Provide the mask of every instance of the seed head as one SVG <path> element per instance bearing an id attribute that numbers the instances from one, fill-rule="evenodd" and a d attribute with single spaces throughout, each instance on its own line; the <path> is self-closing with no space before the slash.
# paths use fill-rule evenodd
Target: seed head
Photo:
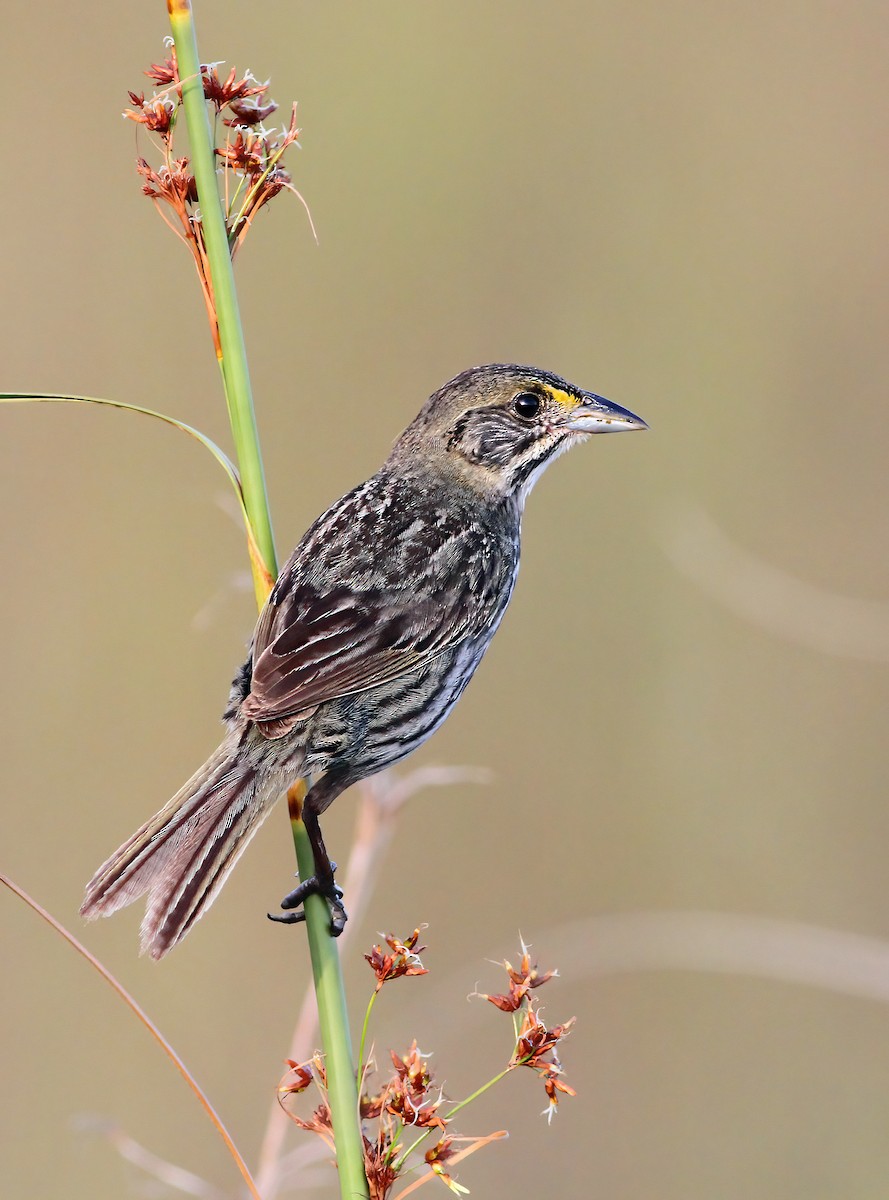
<path id="1" fill-rule="evenodd" d="M 426 926 L 420 926 L 403 942 L 393 934 L 383 935 L 388 951 L 378 944 L 373 946 L 370 954 L 364 956 L 377 978 L 376 991 L 380 990 L 384 983 L 405 976 L 423 975 L 428 973 L 419 956 L 427 947 L 417 945 L 422 930 Z"/>

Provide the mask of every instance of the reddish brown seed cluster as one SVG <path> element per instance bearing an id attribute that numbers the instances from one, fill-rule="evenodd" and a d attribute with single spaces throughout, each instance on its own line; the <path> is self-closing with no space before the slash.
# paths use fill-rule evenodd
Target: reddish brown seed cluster
<path id="1" fill-rule="evenodd" d="M 550 1121 L 556 1112 L 560 1094 L 574 1096 L 577 1092 L 561 1079 L 563 1071 L 558 1056 L 558 1044 L 569 1032 L 574 1023 L 574 1018 L 548 1029 L 542 1018 L 539 1002 L 529 993 L 559 974 L 554 970 L 541 973 L 531 961 L 528 949 L 523 943 L 519 967 L 515 968 L 505 959 L 502 964 L 509 980 L 509 991 L 503 994 L 479 994 L 501 1010 L 516 1014 L 521 1013 L 521 1019 L 516 1028 L 516 1046 L 509 1064 L 510 1068 L 526 1066 L 536 1071 L 542 1080 L 549 1104 L 544 1111 Z"/>
<path id="2" fill-rule="evenodd" d="M 258 211 L 285 188 L 302 200 L 281 160 L 287 148 L 298 140 L 295 103 L 292 108 L 289 124 L 268 130 L 263 123 L 279 108 L 267 95 L 270 84 L 257 81 L 249 72 L 239 79 L 234 68 L 222 79 L 215 64 L 201 66 L 203 91 L 221 138 L 214 151 L 221 164 L 221 195 L 230 251 L 233 257 L 242 244 Z M 132 91 L 128 93 L 132 107 L 123 114 L 150 133 L 161 162 L 154 167 L 144 156 L 137 157 L 137 170 L 143 179 L 143 191 L 155 204 L 166 223 L 188 245 L 195 261 L 216 340 L 216 319 L 206 260 L 202 219 L 189 157 L 176 154 L 177 127 L 182 107 L 182 84 L 173 47 L 169 59 L 152 65 L 145 73 L 157 89 L 151 96 Z"/>
<path id="3" fill-rule="evenodd" d="M 296 1125 L 306 1131 L 315 1133 L 325 1141 L 331 1150 L 335 1152 L 335 1146 L 330 1109 L 327 1100 L 327 1078 L 323 1057 L 317 1052 L 309 1062 L 301 1064 L 286 1059 L 289 1070 L 278 1086 L 278 1099 Z M 284 1104 L 287 1097 L 303 1093 L 312 1083 L 316 1086 L 322 1098 L 321 1102 L 308 1119 L 301 1118 L 288 1109 Z"/>
<path id="4" fill-rule="evenodd" d="M 526 1066 L 536 1071 L 541 1077 L 548 1100 L 548 1105 L 544 1112 L 550 1121 L 557 1110 L 559 1094 L 575 1096 L 577 1092 L 561 1079 L 562 1069 L 557 1053 L 557 1048 L 561 1039 L 567 1035 L 574 1023 L 574 1017 L 564 1023 L 548 1028 L 541 1018 L 539 1011 L 532 1002 L 526 1008 L 519 1031 L 515 1050 L 510 1063 L 511 1067 Z"/>
<path id="5" fill-rule="evenodd" d="M 368 1115 L 379 1116 L 384 1112 L 398 1119 L 404 1125 L 422 1129 L 436 1127 L 444 1130 L 446 1123 L 437 1110 L 442 1102 L 442 1095 L 434 1086 L 434 1078 L 427 1059 L 413 1041 L 407 1054 L 402 1056 L 389 1052 L 395 1071 L 378 1096 L 366 1097 Z"/>
<path id="6" fill-rule="evenodd" d="M 393 1069 L 375 1093 L 363 1092 L 359 1105 L 367 1175 L 371 1200 L 387 1200 L 399 1178 L 423 1165 L 429 1170 L 403 1187 L 398 1196 L 404 1196 L 432 1178 L 439 1178 L 456 1195 L 467 1191 L 451 1175 L 454 1164 L 506 1133 L 499 1131 L 484 1137 L 458 1137 L 447 1131 L 454 1114 L 466 1104 L 446 1101 L 435 1081 L 430 1061 L 413 1040 L 406 1054 L 389 1053 Z M 483 996 L 500 1010 L 513 1015 L 515 1038 L 512 1056 L 491 1082 L 496 1082 L 515 1068 L 526 1065 L 540 1075 L 548 1098 L 547 1117 L 554 1115 L 560 1095 L 575 1095 L 574 1089 L 564 1083 L 556 1049 L 573 1024 L 573 1020 L 549 1028 L 542 1019 L 534 991 L 558 974 L 554 971 L 540 972 L 523 944 L 519 967 L 503 961 L 508 981 L 508 992 Z M 317 1134 L 334 1150 L 324 1062 L 318 1053 L 307 1063 L 288 1062 L 289 1072 L 279 1087 L 279 1099 L 298 1127 Z M 376 978 L 374 997 L 387 982 L 401 977 L 428 974 L 419 957 L 426 947 L 419 944 L 422 925 L 404 940 L 390 933 L 365 956 Z M 315 1085 L 322 1101 L 307 1119 L 291 1113 L 287 1099 Z M 422 1143 L 432 1135 L 438 1139 L 425 1152 Z M 362 1082 L 373 1064 L 362 1064 Z"/>
<path id="7" fill-rule="evenodd" d="M 418 945 L 421 930 L 426 926 L 420 926 L 403 942 L 394 935 L 383 936 L 388 952 L 383 949 L 381 945 L 373 945 L 371 953 L 364 956 L 377 978 L 376 992 L 380 990 L 384 983 L 403 976 L 411 976 L 427 974 L 427 969 L 423 967 L 419 956 L 427 947 Z"/>
<path id="8" fill-rule="evenodd" d="M 531 964 L 528 949 L 523 943 L 522 948 L 523 954 L 518 968 L 514 968 L 508 960 L 503 960 L 502 964 L 509 981 L 509 991 L 505 994 L 479 994 L 504 1012 L 516 1012 L 524 1003 L 530 990 L 541 986 L 557 975 L 558 971 L 552 970 L 541 974 L 535 964 Z"/>

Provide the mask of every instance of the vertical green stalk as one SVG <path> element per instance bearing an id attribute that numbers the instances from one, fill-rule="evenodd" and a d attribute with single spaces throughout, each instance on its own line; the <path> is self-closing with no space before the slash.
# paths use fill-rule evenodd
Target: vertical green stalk
<path id="1" fill-rule="evenodd" d="M 244 339 L 223 210 L 218 193 L 213 137 L 204 96 L 193 17 L 189 0 L 167 0 L 182 85 L 183 101 L 189 137 L 192 166 L 199 196 L 202 224 L 209 263 L 209 280 L 218 321 L 220 366 L 245 500 L 245 505 L 260 562 L 251 546 L 251 561 L 258 604 L 262 606 L 277 573 L 275 550 Z"/>
<path id="2" fill-rule="evenodd" d="M 327 903 L 321 896 L 312 895 L 304 903 L 307 929 L 319 1015 L 319 1023 L 327 1073 L 328 1096 L 333 1122 L 342 1199 L 368 1197 L 368 1189 L 364 1166 L 364 1149 L 358 1122 L 358 1095 L 343 982 L 336 940 L 330 936 L 330 913 Z M 291 787 L 288 800 L 300 878 L 306 879 L 314 873 L 313 851 L 299 813 L 304 792 Z M 340 1137 L 340 1112 L 349 1123 L 350 1136 L 345 1140 Z M 352 1129 L 358 1133 L 357 1139 L 351 1136 Z"/>
<path id="3" fill-rule="evenodd" d="M 218 321 L 220 366 L 241 477 L 248 523 L 248 541 L 258 606 L 262 608 L 277 574 L 276 557 L 245 348 L 224 215 L 217 185 L 213 137 L 204 97 L 193 16 L 189 0 L 167 0 L 182 85 L 183 102 L 209 265 L 210 283 Z M 330 933 L 330 915 L 326 901 L 314 895 L 304 904 L 328 1080 L 329 1100 L 336 1144 L 340 1187 L 343 1200 L 368 1197 L 361 1133 L 358 1120 L 358 1096 L 342 975 L 336 943 Z M 300 876 L 306 879 L 315 871 L 311 847 L 299 813 L 290 811 Z"/>

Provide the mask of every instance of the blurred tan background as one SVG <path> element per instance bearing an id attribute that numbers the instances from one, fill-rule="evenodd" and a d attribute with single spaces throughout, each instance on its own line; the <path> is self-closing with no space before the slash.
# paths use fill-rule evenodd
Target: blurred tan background
<path id="1" fill-rule="evenodd" d="M 889 1191 L 889 807 L 886 802 L 889 576 L 886 547 L 889 276 L 888 11 L 884 4 L 520 3 L 236 5 L 227 0 L 198 6 L 201 53 L 271 77 L 281 108 L 298 98 L 304 146 L 289 162 L 319 229 L 316 247 L 297 202 L 281 198 L 257 225 L 237 268 L 280 552 L 340 493 L 375 469 L 428 392 L 469 363 L 511 359 L 544 365 L 641 413 L 652 425 L 645 437 L 597 439 L 558 465 L 537 488 L 527 512 L 522 576 L 512 609 L 482 669 L 447 726 L 413 761 L 490 767 L 493 783 L 427 791 L 409 805 L 344 965 L 356 1022 L 371 985 L 361 954 L 377 933 L 428 921 L 430 977 L 393 986 L 378 1006 L 377 1045 L 431 1050 L 450 1096 L 466 1095 L 508 1056 L 507 1021 L 466 993 L 501 987 L 488 958 L 516 955 L 519 931 L 562 976 L 544 995 L 548 1019 L 578 1018 L 563 1061 L 577 1092 L 547 1129 L 540 1085 L 512 1076 L 459 1122 L 467 1134 L 508 1126 L 513 1139 L 474 1156 L 459 1172 L 474 1196 L 589 1195 L 617 1200 L 878 1197 Z M 161 966 L 137 958 L 137 910 L 87 929 L 76 916 L 83 885 L 99 862 L 174 791 L 216 743 L 225 691 L 253 624 L 252 595 L 236 586 L 246 560 L 218 467 L 183 436 L 126 414 L 48 407 L 2 409 L 3 852 L 1 866 L 76 931 L 134 991 L 203 1081 L 253 1163 L 308 969 L 303 935 L 265 922 L 294 870 L 284 808 L 269 820 L 206 922 Z M 191 262 L 139 193 L 133 128 L 119 114 L 168 30 L 159 4 L 5 10 L 7 93 L 2 281 L 3 389 L 73 390 L 157 406 L 229 443 L 218 382 Z M 167 1194 L 76 1123 L 97 1113 L 232 1196 L 239 1183 L 210 1128 L 156 1047 L 82 961 L 10 895 L 2 895 L 3 1195 L 84 1197 Z M 327 845 L 344 860 L 356 807 L 345 797 L 327 819 Z"/>

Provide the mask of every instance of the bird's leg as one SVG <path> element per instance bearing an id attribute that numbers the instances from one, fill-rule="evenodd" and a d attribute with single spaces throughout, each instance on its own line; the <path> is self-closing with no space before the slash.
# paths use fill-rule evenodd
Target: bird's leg
<path id="1" fill-rule="evenodd" d="M 303 812 L 303 819 L 312 847 L 316 873 L 304 880 L 281 901 L 281 908 L 285 910 L 300 909 L 307 897 L 318 893 L 327 900 L 331 910 L 331 934 L 336 937 L 343 931 L 347 917 L 342 901 L 343 891 L 334 881 L 336 864 L 329 859 L 323 840 L 317 815 L 311 813 L 307 806 Z M 303 910 L 296 912 L 286 910 L 284 914 L 269 916 L 272 920 L 287 924 L 297 923 L 305 920 L 305 914 Z"/>
<path id="2" fill-rule="evenodd" d="M 331 935 L 337 937 L 343 930 L 348 918 L 342 902 L 343 892 L 333 879 L 337 864 L 329 859 L 321 832 L 319 816 L 343 787 L 338 787 L 332 796 L 330 773 L 309 790 L 302 805 L 301 818 L 305 826 L 313 852 L 314 864 L 314 874 L 303 881 L 282 899 L 281 908 L 287 911 L 280 915 L 269 914 L 269 919 L 283 924 L 293 924 L 305 921 L 305 913 L 301 908 L 308 895 L 319 894 L 327 900 L 331 911 Z M 299 912 L 289 911 L 300 908 Z"/>

